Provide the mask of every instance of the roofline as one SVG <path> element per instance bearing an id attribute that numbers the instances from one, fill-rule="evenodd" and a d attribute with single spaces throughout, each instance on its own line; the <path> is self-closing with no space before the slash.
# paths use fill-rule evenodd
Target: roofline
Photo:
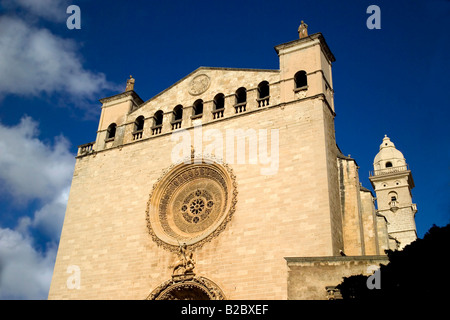
<path id="1" fill-rule="evenodd" d="M 240 68 L 218 67 L 212 67 L 200 66 L 200 67 L 191 72 L 187 75 L 182 78 L 165 89 L 142 103 L 144 104 L 156 98 L 177 85 L 192 75 L 200 71 L 205 70 L 218 70 L 233 71 L 237 71 L 266 72 L 278 73 L 281 71 L 277 69 L 263 69 L 253 68 L 255 69 L 249 68 Z"/>
<path id="2" fill-rule="evenodd" d="M 335 57 L 328 46 L 322 33 L 314 33 L 314 34 L 306 36 L 306 37 L 298 39 L 278 45 L 274 47 L 274 48 L 278 55 L 281 49 L 282 49 L 291 47 L 300 43 L 309 41 L 317 39 L 320 41 L 321 47 L 323 50 L 326 56 L 330 61 L 330 62 L 334 62 L 336 61 Z"/>
<path id="3" fill-rule="evenodd" d="M 133 90 L 129 90 L 129 91 L 122 92 L 115 95 L 99 99 L 99 101 L 103 104 L 107 102 L 122 98 L 129 96 L 133 97 L 132 98 L 137 100 L 137 102 L 143 103 L 143 101 L 137 93 Z"/>
<path id="4" fill-rule="evenodd" d="M 145 101 L 133 90 L 125 91 L 112 96 L 106 97 L 98 100 L 103 104 L 107 102 L 122 98 L 127 96 L 131 96 L 136 99 L 139 105 L 145 104 L 147 102 L 161 95 L 170 89 L 183 81 L 187 78 L 199 71 L 204 70 L 218 70 L 235 71 L 270 72 L 276 73 L 281 71 L 276 69 L 241 68 L 216 67 L 209 67 L 201 66 L 193 71 L 162 91 Z"/>
<path id="5" fill-rule="evenodd" d="M 337 144 L 336 142 L 336 146 L 338 151 L 336 157 L 337 155 L 337 158 L 343 159 L 355 162 L 355 165 L 359 167 L 357 161 L 353 158 L 350 157 L 350 154 L 349 156 L 345 156 Z"/>

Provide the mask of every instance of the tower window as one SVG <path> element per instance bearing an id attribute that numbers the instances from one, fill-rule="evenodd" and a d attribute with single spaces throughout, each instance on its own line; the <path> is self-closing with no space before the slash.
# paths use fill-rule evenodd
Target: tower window
<path id="1" fill-rule="evenodd" d="M 220 93 L 216 95 L 214 99 L 214 109 L 216 110 L 223 109 L 224 107 L 225 102 L 224 98 L 224 94 L 222 93 Z"/>
<path id="2" fill-rule="evenodd" d="M 388 196 L 390 200 L 389 205 L 392 207 L 397 207 L 398 203 L 397 200 L 398 202 L 398 196 L 396 192 L 392 191 L 393 192 L 389 192 Z"/>
<path id="3" fill-rule="evenodd" d="M 109 140 L 113 140 L 115 137 L 116 133 L 116 129 L 117 125 L 114 123 L 113 123 L 108 126 L 107 131 L 106 139 Z"/>
<path id="4" fill-rule="evenodd" d="M 182 105 L 177 105 L 173 110 L 173 119 L 171 125 L 172 123 L 172 130 L 176 129 L 181 128 L 181 125 L 183 113 L 183 109 Z"/>
<path id="5" fill-rule="evenodd" d="M 182 105 L 177 105 L 173 110 L 173 120 L 175 121 L 182 120 L 183 110 L 183 109 Z"/>
<path id="6" fill-rule="evenodd" d="M 385 164 L 386 168 L 392 167 L 393 166 L 391 162 L 386 162 L 386 166 Z"/>
<path id="7" fill-rule="evenodd" d="M 142 131 L 144 128 L 144 116 L 140 116 L 136 118 L 134 126 L 134 130 L 135 132 L 138 131 Z"/>
<path id="8" fill-rule="evenodd" d="M 394 212 L 395 212 L 399 209 L 399 205 L 397 200 L 397 196 L 395 195 L 396 196 L 391 196 L 391 201 L 389 202 L 390 210 Z"/>
<path id="9" fill-rule="evenodd" d="M 195 101 L 193 107 L 193 118 L 200 118 L 202 116 L 203 112 L 203 100 L 199 99 Z"/>
<path id="10" fill-rule="evenodd" d="M 236 97 L 236 104 L 245 103 L 246 101 L 247 96 L 246 89 L 242 87 L 237 90 L 235 95 Z"/>
<path id="11" fill-rule="evenodd" d="M 246 111 L 246 106 L 247 92 L 245 88 L 242 87 L 237 90 L 236 89 L 235 97 L 236 101 L 235 108 L 235 113 L 240 113 Z"/>
<path id="12" fill-rule="evenodd" d="M 152 128 L 152 135 L 155 135 L 161 133 L 163 121 L 163 111 L 160 110 L 156 112 L 153 117 L 154 121 L 154 124 Z"/>
<path id="13" fill-rule="evenodd" d="M 154 116 L 154 126 L 157 126 L 162 125 L 163 119 L 163 111 L 160 110 L 156 112 Z"/>
<path id="14" fill-rule="evenodd" d="M 224 110 L 225 102 L 224 94 L 220 93 L 214 97 L 214 110 L 212 111 L 214 120 L 215 119 L 222 118 L 224 114 Z"/>
<path id="15" fill-rule="evenodd" d="M 295 88 L 297 90 L 306 89 L 307 87 L 307 77 L 306 72 L 302 70 L 302 71 L 297 72 L 294 76 Z"/>
<path id="16" fill-rule="evenodd" d="M 267 81 L 262 81 L 258 86 L 258 100 L 257 98 L 258 103 L 258 107 L 265 106 L 269 105 L 269 99 L 270 95 L 269 84 Z"/>
<path id="17" fill-rule="evenodd" d="M 137 140 L 142 138 L 144 126 L 144 116 L 140 116 L 136 118 L 134 125 L 134 131 L 132 134 L 133 136 L 133 140 Z"/>

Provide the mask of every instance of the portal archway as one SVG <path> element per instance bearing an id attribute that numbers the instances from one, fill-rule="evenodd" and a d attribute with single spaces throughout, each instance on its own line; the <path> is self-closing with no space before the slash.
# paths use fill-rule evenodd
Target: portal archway
<path id="1" fill-rule="evenodd" d="M 224 300 L 225 296 L 220 288 L 212 281 L 204 277 L 199 276 L 185 277 L 186 276 L 177 277 L 173 276 L 172 279 L 163 283 L 151 292 L 147 299 L 148 300 Z"/>

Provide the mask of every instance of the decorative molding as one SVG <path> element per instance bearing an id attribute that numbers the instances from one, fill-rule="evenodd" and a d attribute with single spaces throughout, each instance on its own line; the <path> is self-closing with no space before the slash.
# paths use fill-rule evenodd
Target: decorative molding
<path id="1" fill-rule="evenodd" d="M 173 266 L 172 279 L 164 282 L 156 288 L 148 295 L 147 300 L 224 300 L 225 296 L 219 286 L 207 278 L 195 275 L 194 270 L 196 262 L 193 255 L 193 251 L 185 244 L 180 244 L 178 253 L 179 259 Z"/>
<path id="2" fill-rule="evenodd" d="M 293 50 L 291 49 L 297 50 L 296 46 L 303 45 L 299 48 L 303 49 L 306 47 L 316 45 L 315 41 L 313 40 L 317 40 L 325 56 L 331 62 L 335 62 L 336 60 L 329 47 L 328 46 L 322 33 L 315 33 L 300 39 L 298 39 L 285 43 L 275 46 L 275 50 L 278 55 L 284 54 L 284 50 Z"/>
<path id="3" fill-rule="evenodd" d="M 204 277 L 192 274 L 184 277 L 172 277 L 172 279 L 165 281 L 151 292 L 145 300 L 225 300 L 226 298 L 219 286 L 212 281 Z"/>
<path id="4" fill-rule="evenodd" d="M 135 100 L 138 105 L 142 104 L 144 102 L 135 91 L 131 90 L 130 91 L 126 91 L 115 95 L 113 96 L 103 98 L 99 100 L 104 105 L 110 102 L 120 99 L 130 97 Z"/>
<path id="5" fill-rule="evenodd" d="M 205 92 L 209 87 L 211 83 L 210 77 L 205 74 L 200 74 L 196 76 L 190 81 L 189 86 L 188 92 L 192 95 L 194 96 L 199 95 Z"/>

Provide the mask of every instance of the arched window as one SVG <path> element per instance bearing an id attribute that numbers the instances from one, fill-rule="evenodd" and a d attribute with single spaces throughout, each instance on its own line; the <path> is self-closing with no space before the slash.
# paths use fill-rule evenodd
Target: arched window
<path id="1" fill-rule="evenodd" d="M 134 125 L 134 130 L 132 134 L 133 136 L 133 140 L 141 139 L 142 137 L 144 126 L 144 116 L 140 116 L 136 118 Z"/>
<path id="2" fill-rule="evenodd" d="M 156 112 L 153 117 L 154 121 L 154 124 L 152 128 L 152 135 L 155 135 L 161 133 L 163 121 L 163 111 L 160 110 Z"/>
<path id="3" fill-rule="evenodd" d="M 385 166 L 387 167 L 385 168 L 393 167 L 392 162 L 388 161 L 389 162 L 386 162 Z"/>
<path id="4" fill-rule="evenodd" d="M 398 194 L 396 192 L 392 191 L 388 193 L 389 201 L 389 205 L 391 208 L 391 210 L 396 211 L 398 208 Z"/>
<path id="5" fill-rule="evenodd" d="M 135 133 L 137 131 L 142 131 L 144 128 L 144 116 L 140 116 L 136 118 L 134 125 L 134 129 Z"/>
<path id="6" fill-rule="evenodd" d="M 224 94 L 222 93 L 218 93 L 214 98 L 214 110 L 216 110 L 223 109 L 225 104 Z"/>
<path id="7" fill-rule="evenodd" d="M 307 77 L 306 72 L 302 70 L 302 71 L 297 72 L 294 76 L 295 88 L 297 90 L 302 90 L 307 88 Z"/>
<path id="8" fill-rule="evenodd" d="M 183 106 L 181 105 L 177 105 L 173 110 L 172 123 L 171 121 L 172 126 L 172 130 L 176 129 L 181 128 L 181 125 L 183 113 Z"/>
<path id="9" fill-rule="evenodd" d="M 163 121 L 163 111 L 160 110 L 158 111 L 154 114 L 154 126 L 158 126 L 162 125 Z"/>
<path id="10" fill-rule="evenodd" d="M 235 113 L 240 113 L 246 111 L 247 93 L 246 88 L 240 87 L 242 88 L 237 89 L 235 95 L 236 102 L 235 107 Z"/>
<path id="11" fill-rule="evenodd" d="M 203 100 L 201 99 L 199 99 L 195 101 L 193 107 L 193 114 L 192 118 L 200 118 L 202 116 L 203 112 Z"/>
<path id="12" fill-rule="evenodd" d="M 114 123 L 113 123 L 109 125 L 107 129 L 106 139 L 109 140 L 114 140 L 116 133 L 116 129 L 117 125 Z"/>
<path id="13" fill-rule="evenodd" d="M 173 121 L 182 120 L 183 112 L 183 106 L 181 105 L 177 105 L 173 110 Z"/>
<path id="14" fill-rule="evenodd" d="M 235 94 L 236 98 L 236 104 L 245 103 L 246 103 L 247 93 L 245 88 L 242 87 L 238 89 Z"/>
<path id="15" fill-rule="evenodd" d="M 266 81 L 262 81 L 258 86 L 258 100 L 257 98 L 258 103 L 258 107 L 265 106 L 269 105 L 270 92 L 269 87 L 269 83 Z"/>
<path id="16" fill-rule="evenodd" d="M 214 103 L 214 110 L 212 111 L 214 120 L 215 119 L 222 118 L 224 114 L 225 99 L 224 94 L 220 93 L 215 96 L 213 101 Z"/>

